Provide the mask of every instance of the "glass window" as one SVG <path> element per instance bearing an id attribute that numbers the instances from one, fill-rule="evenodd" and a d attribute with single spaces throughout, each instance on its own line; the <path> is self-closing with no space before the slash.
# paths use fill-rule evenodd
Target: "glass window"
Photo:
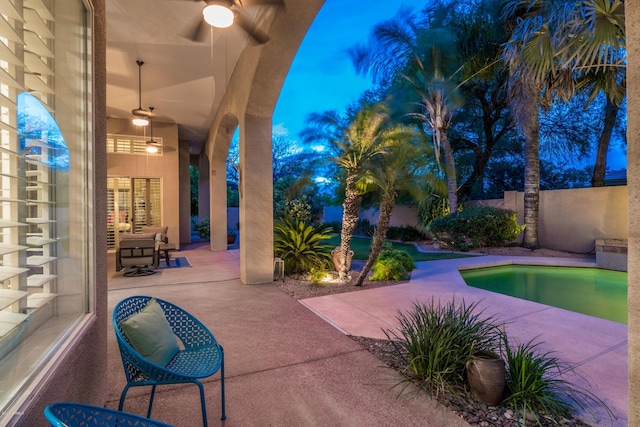
<path id="1" fill-rule="evenodd" d="M 72 336 L 72 331 L 91 310 L 90 238 L 88 218 L 92 217 L 88 195 L 92 168 L 89 162 L 92 138 L 89 132 L 90 60 L 90 33 L 88 11 L 81 0 L 40 0 L 36 1 L 2 0 L 0 4 L 0 150 L 0 415 L 28 387 L 38 387 L 32 382 L 44 364 L 59 356 L 62 342 Z"/>
<path id="2" fill-rule="evenodd" d="M 110 153 L 133 154 L 142 155 L 162 155 L 162 150 L 163 138 L 154 137 L 153 140 L 155 142 L 154 146 L 157 151 L 152 151 L 148 150 L 147 140 L 143 137 L 138 136 L 120 135 L 113 135 L 109 134 L 107 137 L 107 152 Z"/>

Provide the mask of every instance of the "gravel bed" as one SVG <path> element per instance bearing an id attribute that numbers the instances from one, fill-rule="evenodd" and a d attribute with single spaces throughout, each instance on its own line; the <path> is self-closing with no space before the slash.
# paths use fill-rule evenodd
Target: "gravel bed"
<path id="1" fill-rule="evenodd" d="M 529 427 L 538 426 L 544 427 L 557 426 L 576 427 L 589 426 L 578 419 L 544 420 L 537 421 L 528 416 L 524 425 L 522 418 L 518 420 L 513 410 L 502 406 L 490 406 L 476 401 L 470 394 L 465 393 L 458 395 L 447 394 L 435 396 L 439 402 L 450 409 L 472 426 L 489 427 L 489 426 L 518 427 L 525 425 Z M 417 382 L 407 375 L 408 370 L 404 358 L 397 352 L 393 341 L 351 336 L 352 339 L 375 356 L 388 367 L 397 371 L 407 378 L 407 380 L 417 384 Z"/>
<path id="2" fill-rule="evenodd" d="M 477 402 L 468 394 L 454 396 L 450 395 L 440 395 L 436 397 L 440 403 L 448 407 L 471 425 L 483 427 L 496 426 L 511 427 L 522 426 L 522 419 L 518 420 L 513 411 L 505 407 L 497 406 L 490 406 Z M 311 283 L 303 276 L 287 277 L 282 281 L 273 282 L 276 286 L 296 300 L 339 293 L 351 292 L 401 284 L 408 281 L 371 281 L 367 279 L 363 282 L 363 286 L 357 287 L 353 284 L 359 273 L 358 268 L 362 267 L 361 263 L 354 261 L 350 275 L 351 280 L 347 283 L 329 282 L 317 285 Z M 403 358 L 396 353 L 394 343 L 389 340 L 380 340 L 363 337 L 351 336 L 352 339 L 379 359 L 388 367 L 397 371 L 406 377 L 409 382 L 414 380 L 406 376 L 407 368 Z M 507 247 L 503 248 L 484 248 L 481 253 L 496 255 L 570 257 L 574 258 L 593 257 L 593 254 L 577 254 L 545 249 L 531 250 L 519 247 Z M 538 420 L 526 419 L 526 426 L 540 426 L 544 427 L 557 425 L 571 427 L 580 427 L 589 425 L 577 419 L 547 420 Z M 429 242 L 419 242 L 422 248 L 430 250 L 435 249 Z"/>

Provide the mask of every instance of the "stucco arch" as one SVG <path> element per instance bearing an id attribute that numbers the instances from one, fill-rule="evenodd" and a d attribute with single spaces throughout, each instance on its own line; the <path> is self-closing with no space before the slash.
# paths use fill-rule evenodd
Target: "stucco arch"
<path id="1" fill-rule="evenodd" d="M 223 117 L 219 125 L 211 148 L 210 153 L 207 157 L 210 165 L 208 181 L 209 181 L 208 196 L 210 201 L 209 214 L 211 226 L 211 232 L 210 247 L 212 251 L 221 251 L 227 249 L 227 191 L 226 162 L 231 141 L 238 125 L 238 119 L 234 114 L 230 113 Z"/>
<path id="2" fill-rule="evenodd" d="M 215 117 L 203 153 L 209 160 L 211 169 L 210 186 L 211 250 L 226 250 L 226 174 L 225 164 L 230 142 L 236 127 L 240 127 L 240 229 L 240 271 L 242 283 L 259 283 L 270 282 L 273 278 L 272 149 L 271 145 L 272 125 L 272 115 L 290 66 L 307 31 L 325 0 L 310 0 L 303 2 L 293 2 L 277 9 L 271 24 L 270 41 L 261 46 L 249 45 L 243 51 L 229 79 L 224 96 Z"/>

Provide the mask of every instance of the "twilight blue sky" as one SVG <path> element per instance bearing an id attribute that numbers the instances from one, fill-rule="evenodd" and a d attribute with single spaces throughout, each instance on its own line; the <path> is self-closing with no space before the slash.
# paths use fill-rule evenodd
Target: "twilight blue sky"
<path id="1" fill-rule="evenodd" d="M 399 8 L 404 5 L 420 10 L 430 0 L 370 0 L 365 3 L 340 0 L 327 0 L 309 30 L 289 71 L 273 116 L 274 133 L 286 132 L 291 140 L 298 140 L 298 132 L 304 128 L 305 117 L 310 113 L 331 110 L 343 111 L 346 106 L 357 99 L 359 95 L 371 86 L 371 82 L 357 75 L 346 50 L 359 43 L 366 42 L 371 28 L 378 23 L 395 16 Z"/>

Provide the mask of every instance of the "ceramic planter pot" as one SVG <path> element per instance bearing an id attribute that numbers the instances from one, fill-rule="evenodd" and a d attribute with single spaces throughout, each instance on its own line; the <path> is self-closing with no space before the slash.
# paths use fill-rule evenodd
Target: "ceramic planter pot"
<path id="1" fill-rule="evenodd" d="M 336 246 L 334 250 L 331 251 L 334 266 L 336 270 L 336 271 L 340 271 L 340 247 Z M 347 270 L 350 270 L 352 259 L 354 253 L 353 250 L 349 250 L 349 252 L 347 258 Z"/>
<path id="2" fill-rule="evenodd" d="M 475 353 L 466 363 L 467 377 L 471 392 L 474 398 L 480 402 L 493 406 L 498 405 L 502 400 L 505 387 L 505 364 L 498 354 L 483 351 Z"/>

